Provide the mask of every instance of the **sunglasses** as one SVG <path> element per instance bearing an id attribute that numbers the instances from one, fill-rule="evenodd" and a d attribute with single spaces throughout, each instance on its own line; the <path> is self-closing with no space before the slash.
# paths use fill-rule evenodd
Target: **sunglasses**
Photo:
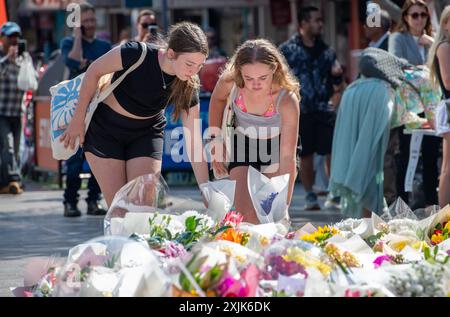
<path id="1" fill-rule="evenodd" d="M 429 17 L 428 13 L 422 12 L 423 13 L 419 13 L 415 12 L 416 13 L 409 14 L 414 20 L 418 19 L 420 17 L 424 19 L 428 18 Z"/>
<path id="2" fill-rule="evenodd" d="M 146 22 L 139 24 L 144 28 L 146 29 L 147 28 L 150 26 L 158 26 L 154 23 L 144 23 Z"/>

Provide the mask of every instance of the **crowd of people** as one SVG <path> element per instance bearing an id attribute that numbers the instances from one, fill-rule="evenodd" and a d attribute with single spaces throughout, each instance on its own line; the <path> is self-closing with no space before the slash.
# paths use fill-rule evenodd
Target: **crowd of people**
<path id="1" fill-rule="evenodd" d="M 85 73 L 75 114 L 61 138 L 66 147 L 73 147 L 78 139 L 81 149 L 66 162 L 67 172 L 64 200 L 64 216 L 77 217 L 82 214 L 77 205 L 81 181 L 79 176 L 86 158 L 92 171 L 88 184 L 87 213 L 91 215 L 104 215 L 116 192 L 129 181 L 143 174 L 160 174 L 166 120 L 165 109 L 170 104 L 174 105 L 174 118 L 182 121 L 185 133 L 186 150 L 199 186 L 209 181 L 208 163 L 203 155 L 205 142 L 211 150 L 211 166 L 217 178 L 228 177 L 236 182 L 235 206 L 248 222 L 258 222 L 248 191 L 247 174 L 250 165 L 269 177 L 289 174 L 288 205 L 292 200 L 295 182 L 298 174 L 305 190 L 305 210 L 321 210 L 314 184 L 318 168 L 325 170 L 330 185 L 324 208 L 341 208 L 343 214 L 359 217 L 372 211 L 380 213 L 398 197 L 411 204 L 404 182 L 409 161 L 411 136 L 407 126 L 413 121 L 420 122 L 420 128 L 434 129 L 436 136 L 424 136 L 421 154 L 423 199 L 417 207 L 436 205 L 444 206 L 450 202 L 450 130 L 446 104 L 439 101 L 450 98 L 450 6 L 443 8 L 434 5 L 436 1 L 406 0 L 401 9 L 388 0 L 378 2 L 382 9 L 378 11 L 380 25 L 364 25 L 364 33 L 368 41 L 368 48 L 362 51 L 358 78 L 347 86 L 344 66 L 338 61 L 335 51 L 322 40 L 324 21 L 320 9 L 310 6 L 300 8 L 298 14 L 298 31 L 278 47 L 268 39 L 247 40 L 239 46 L 217 75 L 209 106 L 209 133 L 206 142 L 196 122 L 200 117 L 199 99 L 200 83 L 198 75 L 208 59 L 223 57 L 224 53 L 217 46 L 214 29 L 204 30 L 189 21 L 172 25 L 165 41 L 158 33 L 156 15 L 150 10 L 141 10 L 136 23 L 137 36 L 131 40 L 126 32 L 115 47 L 96 37 L 95 8 L 88 4 L 81 4 L 81 26 L 61 42 L 61 53 L 72 78 Z M 13 21 L 1 26 L 0 67 L 0 192 L 17 194 L 23 192 L 18 165 L 18 143 L 20 138 L 22 92 L 16 85 L 19 70 L 17 44 L 22 30 Z M 136 66 L 98 107 L 87 129 L 84 122 L 88 105 L 97 89 L 100 78 L 109 75 L 111 84 L 132 66 Z M 229 112 L 233 119 L 226 124 L 234 129 L 230 138 L 222 131 Z M 316 156 L 325 157 L 323 166 L 314 166 Z M 102 194 L 108 206 L 100 205 Z"/>

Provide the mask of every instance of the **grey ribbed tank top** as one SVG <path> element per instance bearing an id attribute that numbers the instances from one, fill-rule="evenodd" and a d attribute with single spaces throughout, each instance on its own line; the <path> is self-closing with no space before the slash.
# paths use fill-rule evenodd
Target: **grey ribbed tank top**
<path id="1" fill-rule="evenodd" d="M 266 139 L 270 139 L 279 136 L 281 129 L 281 117 L 279 111 L 279 105 L 282 98 L 286 91 L 285 88 L 281 90 L 275 102 L 275 114 L 270 117 L 266 117 L 244 112 L 235 102 L 236 96 L 237 98 L 238 89 L 236 85 L 234 85 L 231 92 L 231 101 L 233 106 L 233 110 L 235 114 L 235 130 L 251 138 Z"/>

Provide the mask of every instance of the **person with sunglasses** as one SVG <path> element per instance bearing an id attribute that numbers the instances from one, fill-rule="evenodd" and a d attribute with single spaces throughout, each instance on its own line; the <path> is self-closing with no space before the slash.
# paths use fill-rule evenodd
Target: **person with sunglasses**
<path id="1" fill-rule="evenodd" d="M 412 65 L 421 66 L 425 65 L 427 60 L 429 50 L 434 41 L 432 33 L 432 27 L 428 7 L 426 2 L 422 0 L 406 0 L 402 8 L 402 18 L 397 27 L 397 30 L 389 37 L 389 52 L 398 57 L 405 59 Z M 424 202 L 416 201 L 414 208 L 418 208 L 422 206 L 434 205 L 438 203 L 437 193 L 436 189 L 438 186 L 438 167 L 437 163 L 439 154 L 440 139 L 434 136 L 424 136 L 422 146 L 423 182 Z M 397 165 L 397 191 L 400 197 L 408 204 L 409 199 L 408 192 L 404 192 L 404 181 L 409 160 L 410 145 L 411 135 L 403 133 L 404 127 L 401 127 L 399 135 L 399 151 L 396 159 Z"/>
<path id="2" fill-rule="evenodd" d="M 158 26 L 157 27 L 156 13 L 151 10 L 143 10 L 139 12 L 136 24 L 137 34 L 134 40 L 140 42 L 147 42 L 151 43 L 157 40 L 155 33 L 150 32 L 149 27 L 152 26 L 157 30 Z"/>

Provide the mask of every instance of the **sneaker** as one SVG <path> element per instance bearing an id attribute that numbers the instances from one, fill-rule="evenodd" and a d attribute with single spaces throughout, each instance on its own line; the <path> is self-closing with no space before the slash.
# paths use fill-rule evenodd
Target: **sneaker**
<path id="1" fill-rule="evenodd" d="M 87 214 L 89 215 L 98 216 L 102 216 L 106 215 L 107 212 L 103 207 L 100 202 L 92 201 L 91 202 L 87 202 L 88 207 L 87 208 Z"/>
<path id="2" fill-rule="evenodd" d="M 326 209 L 340 210 L 341 208 L 340 201 L 340 197 L 333 197 L 330 195 L 328 195 L 324 205 Z"/>
<path id="3" fill-rule="evenodd" d="M 22 188 L 18 182 L 11 182 L 9 185 L 9 192 L 15 195 L 24 193 Z"/>
<path id="4" fill-rule="evenodd" d="M 5 187 L 0 188 L 0 194 L 15 194 L 13 195 L 21 194 L 23 193 L 23 189 L 19 183 L 17 182 L 12 182 L 7 186 L 3 186 Z"/>
<path id="5" fill-rule="evenodd" d="M 77 204 L 69 203 L 64 203 L 64 217 L 77 217 L 81 216 L 81 211 L 78 209 Z"/>
<path id="6" fill-rule="evenodd" d="M 317 195 L 313 192 L 308 192 L 306 196 L 306 204 L 304 209 L 307 210 L 319 210 L 321 209 L 318 201 Z"/>

